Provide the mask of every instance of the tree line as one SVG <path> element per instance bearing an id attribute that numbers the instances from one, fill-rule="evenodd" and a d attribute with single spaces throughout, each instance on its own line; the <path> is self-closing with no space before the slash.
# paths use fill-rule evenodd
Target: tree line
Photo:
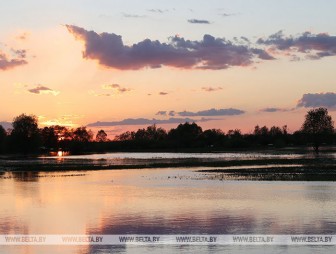
<path id="1" fill-rule="evenodd" d="M 229 149 L 238 149 L 251 148 L 299 146 L 311 145 L 317 153 L 321 144 L 335 144 L 336 136 L 332 119 L 326 108 L 316 108 L 308 111 L 301 129 L 291 133 L 288 132 L 286 125 L 281 127 L 277 126 L 270 127 L 257 125 L 252 133 L 243 134 L 240 129 L 236 129 L 230 130 L 226 133 L 219 129 L 211 129 L 203 130 L 200 126 L 195 123 L 186 122 L 168 131 L 160 127 L 153 125 L 134 131 L 127 131 L 117 136 L 112 140 L 109 140 L 105 131 L 103 130 L 98 131 L 95 136 L 93 132 L 84 126 L 73 129 L 63 126 L 58 125 L 41 128 L 38 127 L 38 121 L 36 116 L 32 115 L 21 114 L 13 119 L 12 125 L 12 129 L 5 130 L 0 124 L 0 153 L 20 153 L 24 154 L 45 153 L 61 150 L 73 153 L 118 151 L 163 150 L 196 149 L 212 150 Z"/>

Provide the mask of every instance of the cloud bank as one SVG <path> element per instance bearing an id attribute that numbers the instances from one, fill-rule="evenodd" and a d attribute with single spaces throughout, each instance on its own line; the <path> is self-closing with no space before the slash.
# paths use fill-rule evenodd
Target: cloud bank
<path id="1" fill-rule="evenodd" d="M 212 109 L 195 112 L 189 112 L 187 111 L 179 112 L 178 115 L 186 117 L 193 116 L 227 116 L 240 115 L 245 113 L 246 112 L 238 109 L 231 108 L 225 109 L 214 109 L 214 108 Z"/>
<path id="2" fill-rule="evenodd" d="M 202 40 L 196 41 L 187 40 L 178 36 L 170 37 L 168 42 L 163 43 L 157 40 L 146 39 L 130 46 L 124 45 L 122 37 L 113 33 L 103 33 L 99 34 L 74 25 L 66 25 L 69 32 L 77 39 L 84 42 L 85 47 L 83 53 L 83 58 L 87 59 L 96 60 L 103 66 L 123 70 L 135 70 L 147 67 L 152 68 L 158 68 L 164 66 L 186 69 L 213 69 L 211 70 L 226 69 L 235 66 L 248 66 L 254 63 L 256 58 L 266 60 L 275 59 L 262 49 L 252 48 L 248 45 L 236 44 L 224 38 L 216 38 L 208 34 L 204 35 Z"/>
<path id="3" fill-rule="evenodd" d="M 132 119 L 134 118 L 129 118 L 120 121 L 102 122 L 98 121 L 98 122 L 88 124 L 87 126 L 89 127 L 93 127 L 114 126 L 135 125 L 143 125 L 164 124 L 178 124 L 188 122 L 203 122 L 215 120 L 217 119 L 210 119 L 204 118 L 200 119 L 180 118 L 171 118 L 163 120 L 155 119 L 138 118 Z"/>
<path id="4" fill-rule="evenodd" d="M 212 109 L 199 111 L 197 112 L 184 111 L 180 112 L 172 111 L 174 110 L 168 111 L 158 111 L 156 114 L 156 115 L 161 116 L 173 116 L 178 115 L 184 117 L 203 116 L 231 116 L 244 114 L 246 112 L 241 110 L 232 108 L 224 109 L 213 109 L 215 108 Z"/>
<path id="5" fill-rule="evenodd" d="M 262 112 L 271 113 L 280 112 L 284 112 L 291 111 L 291 109 L 282 108 L 272 107 L 267 107 L 269 108 L 264 108 L 259 111 Z"/>
<path id="6" fill-rule="evenodd" d="M 336 93 L 330 92 L 326 93 L 320 93 L 310 94 L 312 93 L 304 94 L 302 97 L 298 102 L 297 105 L 297 107 L 303 107 L 307 108 L 312 107 L 319 107 L 336 108 Z"/>

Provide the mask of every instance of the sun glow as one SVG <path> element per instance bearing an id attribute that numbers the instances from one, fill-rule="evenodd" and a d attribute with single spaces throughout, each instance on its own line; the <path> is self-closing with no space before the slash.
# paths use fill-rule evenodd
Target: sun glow
<path id="1" fill-rule="evenodd" d="M 77 125 L 69 121 L 52 120 L 46 120 L 48 121 L 41 122 L 41 125 L 49 127 L 50 126 L 54 126 L 56 125 L 68 127 L 73 127 L 77 126 Z"/>

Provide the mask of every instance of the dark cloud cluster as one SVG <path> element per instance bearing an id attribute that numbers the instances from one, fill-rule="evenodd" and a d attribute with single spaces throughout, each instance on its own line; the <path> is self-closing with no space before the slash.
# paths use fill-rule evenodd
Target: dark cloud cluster
<path id="1" fill-rule="evenodd" d="M 252 42 L 247 38 L 243 36 L 236 38 L 231 41 L 224 38 L 216 38 L 206 33 L 201 40 L 189 40 L 177 35 L 170 37 L 167 42 L 161 42 L 157 40 L 146 39 L 132 45 L 125 45 L 121 36 L 113 33 L 103 33 L 99 34 L 74 25 L 66 25 L 69 32 L 75 36 L 75 38 L 84 42 L 85 48 L 83 52 L 83 57 L 87 59 L 97 60 L 101 65 L 112 68 L 126 70 L 135 70 L 145 68 L 160 68 L 163 66 L 167 66 L 184 69 L 208 69 L 217 70 L 226 69 L 235 66 L 249 66 L 261 60 L 274 60 L 276 54 L 283 51 L 288 58 L 292 61 L 296 61 L 303 59 L 320 59 L 324 57 L 336 55 L 336 36 L 329 35 L 325 33 L 314 34 L 309 32 L 302 33 L 296 36 L 285 36 L 282 31 L 276 33 L 266 38 L 259 38 L 256 42 Z M 208 20 L 191 19 L 187 21 L 194 24 L 210 24 Z"/>
<path id="2" fill-rule="evenodd" d="M 96 127 L 111 126 L 115 126 L 136 125 L 143 125 L 164 124 L 178 124 L 188 122 L 204 122 L 214 120 L 216 119 L 210 119 L 204 118 L 200 119 L 182 118 L 171 118 L 162 120 L 156 119 L 136 118 L 129 118 L 120 121 L 102 122 L 99 121 L 94 123 L 91 123 L 86 126 L 91 127 Z"/>
<path id="3" fill-rule="evenodd" d="M 28 63 L 25 59 L 26 55 L 26 51 L 24 50 L 14 50 L 13 48 L 12 53 L 14 55 L 13 58 L 10 59 L 10 58 L 7 54 L 0 50 L 0 70 L 8 70 L 14 68 L 18 66 L 24 65 Z"/>
<path id="4" fill-rule="evenodd" d="M 330 92 L 326 93 L 320 93 L 310 94 L 312 93 L 304 94 L 302 97 L 298 102 L 297 107 L 303 107 L 307 108 L 312 107 L 319 107 L 336 108 L 336 93 Z"/>
<path id="5" fill-rule="evenodd" d="M 192 24 L 210 24 L 210 21 L 206 20 L 194 19 L 189 19 L 188 22 Z"/>
<path id="6" fill-rule="evenodd" d="M 328 56 L 336 56 L 336 36 L 332 36 L 325 33 L 313 34 L 309 32 L 306 32 L 297 36 L 285 36 L 281 30 L 265 39 L 261 38 L 256 42 L 259 44 L 270 46 L 278 50 L 283 51 L 288 50 L 306 54 L 308 58 L 313 59 L 319 59 Z"/>
<path id="7" fill-rule="evenodd" d="M 232 108 L 224 109 L 213 109 L 215 108 L 212 109 L 199 111 L 197 112 L 184 111 L 180 112 L 172 111 L 158 111 L 156 114 L 156 115 L 161 116 L 168 116 L 166 115 L 173 116 L 178 115 L 184 117 L 211 116 L 231 116 L 244 114 L 246 112 L 241 110 Z"/>
<path id="8" fill-rule="evenodd" d="M 292 110 L 290 109 L 281 108 L 273 107 L 267 107 L 269 108 L 264 108 L 259 111 L 264 112 L 271 113 L 280 112 L 286 112 Z"/>
<path id="9" fill-rule="evenodd" d="M 298 101 L 296 107 L 290 108 L 289 108 L 267 107 L 259 110 L 261 112 L 271 113 L 282 112 L 287 112 L 294 111 L 299 108 L 309 108 L 320 107 L 324 107 L 332 109 L 336 109 L 336 93 L 330 92 L 326 92 L 328 93 L 311 93 L 303 94 L 302 98 Z"/>
<path id="10" fill-rule="evenodd" d="M 177 114 L 184 117 L 197 116 L 227 116 L 240 115 L 245 113 L 246 112 L 238 109 L 231 108 L 225 109 L 214 109 L 214 108 L 212 109 L 195 112 L 191 112 L 187 111 L 180 112 Z"/>
<path id="11" fill-rule="evenodd" d="M 158 94 L 164 96 L 170 94 L 166 92 L 161 92 Z"/>
<path id="12" fill-rule="evenodd" d="M 199 41 L 186 40 L 178 36 L 171 37 L 167 43 L 163 43 L 157 40 L 146 39 L 130 46 L 124 45 L 122 37 L 113 33 L 103 33 L 99 34 L 93 31 L 88 31 L 81 27 L 70 25 L 66 25 L 69 32 L 75 36 L 75 38 L 84 42 L 85 46 L 83 53 L 83 58 L 96 60 L 102 65 L 113 68 L 128 70 L 132 69 L 134 70 L 147 67 L 152 68 L 158 68 L 162 66 L 167 66 L 188 69 L 214 69 L 212 70 L 225 69 L 234 66 L 250 66 L 254 61 L 256 57 L 265 60 L 274 59 L 267 52 L 261 49 L 252 48 L 248 45 L 236 44 L 223 38 L 216 38 L 210 35 L 204 35 L 203 39 Z"/>
<path id="13" fill-rule="evenodd" d="M 172 111 L 174 110 L 168 111 L 159 111 L 155 114 L 158 116 L 168 116 L 166 115 L 173 116 L 178 115 L 183 117 L 196 116 L 229 116 L 240 115 L 245 113 L 245 111 L 237 109 L 232 108 L 224 109 L 216 109 L 212 108 L 214 109 L 203 110 L 196 112 L 184 111 L 180 112 Z"/>
<path id="14" fill-rule="evenodd" d="M 59 91 L 56 91 L 49 88 L 45 86 L 39 85 L 38 84 L 35 88 L 29 89 L 28 88 L 28 92 L 35 94 L 50 94 L 55 95 L 55 96 L 59 94 Z"/>

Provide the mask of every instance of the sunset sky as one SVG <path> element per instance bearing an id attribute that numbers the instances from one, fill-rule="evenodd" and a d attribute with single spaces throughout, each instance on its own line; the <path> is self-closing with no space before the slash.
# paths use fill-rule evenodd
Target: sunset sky
<path id="1" fill-rule="evenodd" d="M 255 125 L 288 125 L 289 131 L 294 131 L 300 128 L 307 110 L 314 107 L 327 107 L 332 117 L 336 120 L 336 0 L 187 0 L 183 1 L 143 0 L 62 0 L 55 1 L 35 0 L 12 0 L 1 3 L 0 42 L 0 122 L 4 125 L 21 113 L 38 115 L 40 126 L 60 124 L 72 127 L 87 126 L 92 129 L 106 129 L 111 137 L 125 130 L 132 130 L 155 123 L 168 129 L 186 121 L 194 121 L 205 129 L 220 128 L 225 132 L 236 127 L 245 132 L 251 132 Z"/>

